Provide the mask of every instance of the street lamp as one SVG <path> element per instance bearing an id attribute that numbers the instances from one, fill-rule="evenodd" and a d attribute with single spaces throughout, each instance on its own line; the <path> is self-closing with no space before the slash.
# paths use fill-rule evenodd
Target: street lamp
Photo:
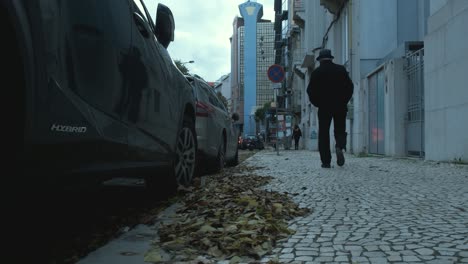
<path id="1" fill-rule="evenodd" d="M 184 65 L 188 63 L 194 63 L 194 60 L 192 60 L 185 62 L 181 62 L 182 65 Z"/>

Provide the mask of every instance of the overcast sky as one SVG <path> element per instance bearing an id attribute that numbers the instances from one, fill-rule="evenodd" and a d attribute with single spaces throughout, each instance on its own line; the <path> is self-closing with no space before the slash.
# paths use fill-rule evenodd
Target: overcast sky
<path id="1" fill-rule="evenodd" d="M 168 51 L 174 60 L 179 59 L 184 62 L 194 60 L 194 64 L 185 64 L 192 74 L 198 74 L 207 81 L 216 81 L 223 75 L 230 73 L 230 38 L 233 32 L 232 24 L 235 16 L 240 16 L 238 6 L 247 0 L 144 0 L 154 20 L 158 1 L 159 2 L 169 7 L 172 11 L 175 21 L 175 40 L 169 46 Z M 257 2 L 263 5 L 263 19 L 274 21 L 274 0 L 258 0 Z"/>

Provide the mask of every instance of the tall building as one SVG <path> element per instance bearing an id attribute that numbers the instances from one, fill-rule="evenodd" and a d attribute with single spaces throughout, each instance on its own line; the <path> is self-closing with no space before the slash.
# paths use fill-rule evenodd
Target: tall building
<path id="1" fill-rule="evenodd" d="M 275 59 L 274 46 L 274 24 L 269 21 L 260 21 L 257 25 L 257 75 L 256 106 L 261 107 L 266 103 L 270 102 L 274 100 L 274 95 L 273 90 L 271 86 L 272 83 L 269 79 L 267 73 L 269 67 L 274 64 Z"/>
<path id="2" fill-rule="evenodd" d="M 275 57 L 274 48 L 274 30 L 272 21 L 260 19 L 263 14 L 262 5 L 254 2 L 246 2 L 238 7 L 245 18 L 235 17 L 233 24 L 233 35 L 231 38 L 231 95 L 232 111 L 239 113 L 242 126 L 243 134 L 252 134 L 258 132 L 257 129 L 254 115 L 257 108 L 262 107 L 265 103 L 270 102 L 274 99 L 270 81 L 267 75 L 267 70 L 274 62 Z M 247 20 L 254 21 L 253 26 L 246 23 Z"/>
<path id="3" fill-rule="evenodd" d="M 254 115 L 256 108 L 257 64 L 257 23 L 263 15 L 263 5 L 255 2 L 248 1 L 238 6 L 239 10 L 244 20 L 244 63 L 243 67 L 244 73 L 244 119 L 243 134 L 251 134 L 255 133 L 255 122 Z"/>

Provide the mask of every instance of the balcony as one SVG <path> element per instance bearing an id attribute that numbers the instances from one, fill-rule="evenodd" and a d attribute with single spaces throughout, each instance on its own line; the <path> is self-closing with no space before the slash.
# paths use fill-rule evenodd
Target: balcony
<path id="1" fill-rule="evenodd" d="M 324 6 L 329 12 L 336 15 L 340 9 L 344 4 L 347 1 L 345 0 L 320 0 L 320 5 Z"/>
<path id="2" fill-rule="evenodd" d="M 305 10 L 306 12 L 304 0 L 294 0 L 293 5 L 293 19 L 296 24 L 302 28 L 304 28 L 305 20 Z"/>

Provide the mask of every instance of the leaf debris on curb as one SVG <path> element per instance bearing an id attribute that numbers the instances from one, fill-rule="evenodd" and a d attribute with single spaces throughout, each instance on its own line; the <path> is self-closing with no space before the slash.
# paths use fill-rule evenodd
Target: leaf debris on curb
<path id="1" fill-rule="evenodd" d="M 236 174 L 234 170 L 226 170 L 223 174 L 209 176 L 206 184 L 185 195 L 182 199 L 181 204 L 174 217 L 169 223 L 161 223 L 158 228 L 159 240 L 155 241 L 153 247 L 145 256 L 145 261 L 155 263 L 167 262 L 194 263 L 211 263 L 210 260 L 230 260 L 230 263 L 238 263 L 250 259 L 258 260 L 270 253 L 278 241 L 294 234 L 294 230 L 288 228 L 287 221 L 297 216 L 303 216 L 311 211 L 306 208 L 300 208 L 285 194 L 260 189 L 260 187 L 270 182 L 272 177 L 259 176 L 252 173 L 254 169 L 244 166 L 238 166 L 237 172 L 242 171 L 246 174 L 242 176 Z M 205 260 L 200 260 L 200 256 L 204 256 Z"/>

